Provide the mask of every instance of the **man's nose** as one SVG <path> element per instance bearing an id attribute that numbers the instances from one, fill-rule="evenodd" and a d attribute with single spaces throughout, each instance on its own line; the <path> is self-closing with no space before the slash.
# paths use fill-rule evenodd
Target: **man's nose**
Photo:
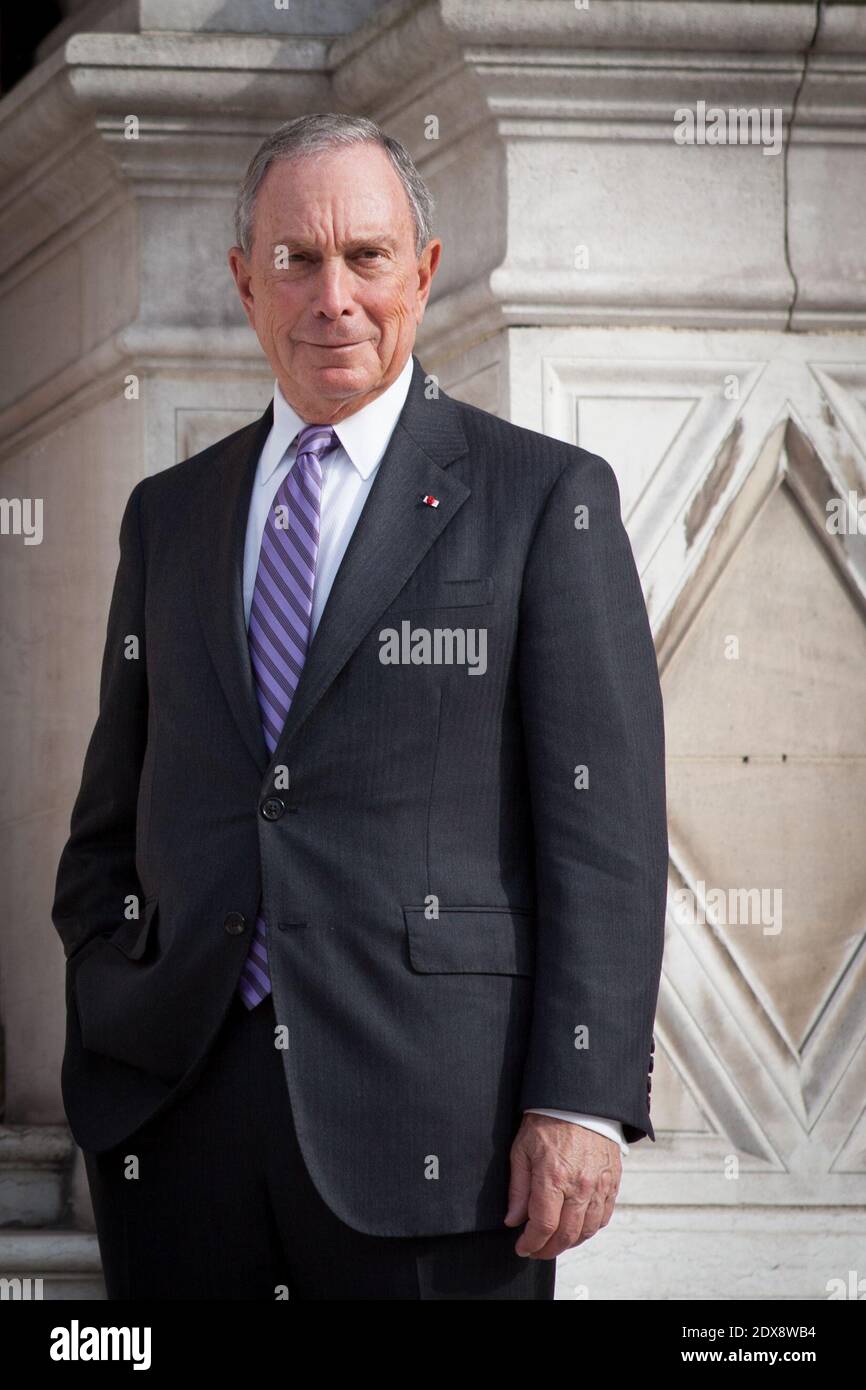
<path id="1" fill-rule="evenodd" d="M 313 310 L 330 318 L 336 318 L 352 306 L 352 289 L 349 269 L 342 260 L 322 262 L 317 272 L 312 305 Z"/>

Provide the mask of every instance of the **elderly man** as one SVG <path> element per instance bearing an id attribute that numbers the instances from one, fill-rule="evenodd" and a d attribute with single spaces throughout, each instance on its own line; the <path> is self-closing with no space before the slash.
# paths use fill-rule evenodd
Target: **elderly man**
<path id="1" fill-rule="evenodd" d="M 124 513 L 95 724 L 58 874 L 53 918 L 68 957 L 64 1102 L 85 1158 L 110 1299 L 552 1299 L 556 1257 L 609 1222 L 621 1179 L 620 1147 L 653 1133 L 649 1115 L 652 1034 L 661 963 L 667 862 L 662 709 L 653 643 L 611 467 L 602 459 L 457 402 L 426 375 L 412 350 L 443 247 L 430 230 L 431 198 L 404 148 L 365 119 L 320 113 L 285 124 L 257 150 L 240 192 L 230 265 L 243 306 L 275 376 L 274 398 L 258 421 L 134 487 Z"/>

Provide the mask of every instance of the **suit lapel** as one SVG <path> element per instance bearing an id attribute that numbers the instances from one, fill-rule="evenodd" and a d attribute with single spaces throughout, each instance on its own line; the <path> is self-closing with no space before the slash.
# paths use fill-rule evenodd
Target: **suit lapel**
<path id="1" fill-rule="evenodd" d="M 470 489 L 446 468 L 467 449 L 455 402 L 441 392 L 435 401 L 425 398 L 425 373 L 413 353 L 414 368 L 407 398 L 340 566 L 309 650 L 288 716 L 270 764 L 285 762 L 292 740 L 383 610 L 390 604 L 470 494 Z M 272 402 L 260 420 L 230 439 L 219 457 L 198 511 L 197 600 L 211 656 L 241 735 L 264 776 L 269 766 L 255 690 L 243 606 L 242 575 L 247 516 L 257 462 L 272 423 Z M 425 506 L 420 499 L 430 492 L 440 501 L 438 507 Z"/>
<path id="2" fill-rule="evenodd" d="M 243 600 L 243 563 L 247 516 L 257 462 L 273 422 L 272 400 L 260 419 L 228 439 L 217 451 L 192 511 L 194 584 L 199 615 L 213 664 L 244 742 L 262 773 L 267 768 L 268 758 L 249 655 Z"/>

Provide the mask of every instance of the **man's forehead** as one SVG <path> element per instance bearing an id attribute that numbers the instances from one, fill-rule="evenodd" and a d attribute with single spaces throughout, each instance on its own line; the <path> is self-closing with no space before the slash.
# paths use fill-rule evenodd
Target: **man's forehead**
<path id="1" fill-rule="evenodd" d="M 366 187 L 362 190 L 341 188 L 333 183 L 324 183 L 320 190 L 298 189 L 288 182 L 281 187 L 263 187 L 262 209 L 279 224 L 303 234 L 335 221 L 350 235 L 373 235 L 386 232 L 405 212 L 400 200 L 391 198 L 391 189 Z"/>
<path id="2" fill-rule="evenodd" d="M 262 188 L 268 188 L 271 193 L 285 193 L 302 182 L 307 187 L 318 184 L 326 194 L 348 188 L 356 195 L 361 192 L 366 197 L 380 199 L 401 186 L 399 177 L 384 151 L 362 145 L 331 149 L 288 158 L 276 158 L 270 164 L 262 182 Z"/>
<path id="3" fill-rule="evenodd" d="M 356 186 L 334 179 L 325 179 L 318 187 L 300 186 L 290 178 L 281 184 L 262 184 L 263 202 L 277 216 L 286 221 L 305 223 L 322 215 L 330 216 L 332 212 L 343 218 L 350 215 L 357 223 L 372 227 L 390 218 L 398 200 L 395 195 L 402 194 L 402 188 L 399 184 L 393 189 L 389 186 L 366 183 Z"/>
<path id="4" fill-rule="evenodd" d="M 268 171 L 260 189 L 258 219 L 267 227 L 269 240 L 281 244 L 293 243 L 311 246 L 333 242 L 343 248 L 356 243 L 375 243 L 397 249 L 407 236 L 414 236 L 409 205 L 399 179 L 391 186 L 387 177 L 381 181 L 366 179 L 362 184 L 341 180 L 321 169 L 323 177 L 318 187 L 306 183 L 300 188 L 296 179 L 297 161 L 275 161 Z M 385 164 L 391 177 L 397 178 L 386 159 Z"/>
<path id="5" fill-rule="evenodd" d="M 290 244 L 314 246 L 333 241 L 335 245 L 345 248 L 373 245 L 385 245 L 396 248 L 400 239 L 393 229 L 387 230 L 379 226 L 365 227 L 355 223 L 343 233 L 332 238 L 332 228 L 307 227 L 300 222 L 291 226 L 282 225 L 284 229 L 274 239 L 283 244 Z"/>

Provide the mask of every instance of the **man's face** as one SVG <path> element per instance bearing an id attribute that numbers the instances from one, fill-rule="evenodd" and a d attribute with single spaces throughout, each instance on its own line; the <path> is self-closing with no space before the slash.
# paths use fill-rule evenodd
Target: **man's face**
<path id="1" fill-rule="evenodd" d="M 360 144 L 307 157 L 273 162 L 260 186 L 256 201 L 253 242 L 248 260 L 237 246 L 229 251 L 229 261 L 244 307 L 286 399 L 308 423 L 337 423 L 382 393 L 397 378 L 413 348 L 442 246 L 435 238 L 416 257 L 414 224 L 406 193 L 385 152 L 375 145 Z"/>

